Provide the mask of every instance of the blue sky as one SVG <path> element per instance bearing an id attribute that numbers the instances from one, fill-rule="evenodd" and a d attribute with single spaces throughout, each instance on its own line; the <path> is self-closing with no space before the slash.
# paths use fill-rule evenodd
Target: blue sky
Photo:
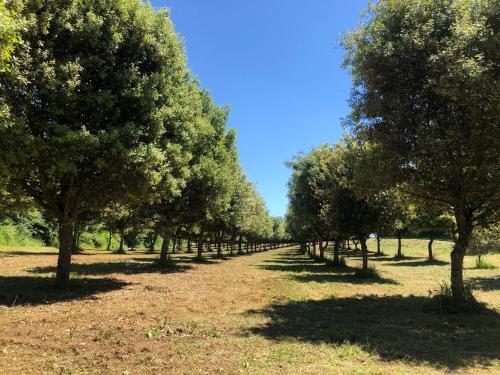
<path id="1" fill-rule="evenodd" d="M 345 30 L 351 29 L 359 23 L 360 13 L 367 5 L 367 0 L 252 0 L 153 0 L 153 7 L 170 7 L 176 30 L 185 41 L 189 67 L 194 74 L 211 93 L 217 103 L 231 107 L 229 126 L 237 129 L 239 154 L 244 171 L 264 198 L 272 215 L 284 215 L 287 207 L 287 183 L 290 173 L 284 162 L 291 159 L 298 153 L 327 142 L 336 142 L 342 134 L 341 120 L 350 111 L 347 103 L 351 87 L 351 78 L 340 66 L 344 53 L 338 45 L 338 39 Z"/>

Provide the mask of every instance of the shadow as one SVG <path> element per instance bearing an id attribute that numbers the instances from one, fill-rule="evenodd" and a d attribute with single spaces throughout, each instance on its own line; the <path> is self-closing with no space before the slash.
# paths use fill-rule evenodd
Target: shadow
<path id="1" fill-rule="evenodd" d="M 495 276 L 497 277 L 476 277 L 468 279 L 469 282 L 471 282 L 474 289 L 479 289 L 485 291 L 491 291 L 500 290 L 500 276 Z"/>
<path id="2" fill-rule="evenodd" d="M 389 278 L 380 277 L 370 278 L 365 278 L 356 276 L 355 273 L 356 269 L 349 269 L 353 272 L 341 273 L 343 272 L 336 273 L 331 270 L 331 273 L 313 274 L 304 274 L 292 275 L 291 278 L 297 281 L 304 282 L 312 282 L 323 283 L 338 282 L 356 284 L 382 284 L 401 285 L 396 281 Z"/>
<path id="3" fill-rule="evenodd" d="M 71 272 L 80 275 L 99 275 L 120 274 L 129 275 L 149 273 L 170 273 L 183 272 L 192 269 L 192 267 L 174 262 L 167 267 L 161 267 L 153 262 L 149 263 L 143 262 L 101 262 L 97 263 L 91 263 L 71 264 Z M 38 267 L 27 270 L 29 272 L 39 274 L 56 273 L 56 267 L 52 266 L 48 266 L 46 267 Z"/>
<path id="4" fill-rule="evenodd" d="M 21 251 L 1 251 L 0 253 L 0 257 L 5 256 L 25 256 L 39 255 L 43 256 L 48 255 L 54 255 L 54 256 L 58 255 L 58 251 L 52 252 L 39 252 Z"/>
<path id="5" fill-rule="evenodd" d="M 403 262 L 405 261 L 392 264 L 392 266 L 404 266 L 410 267 L 431 266 L 445 266 L 450 264 L 450 262 L 435 259 L 430 261 L 426 259 L 426 260 L 417 261 Z"/>
<path id="6" fill-rule="evenodd" d="M 476 362 L 486 366 L 500 357 L 500 314 L 490 309 L 479 315 L 467 315 L 461 314 L 451 315 L 424 313 L 424 308 L 430 301 L 424 297 L 404 297 L 400 296 L 380 297 L 372 296 L 362 298 L 334 298 L 322 300 L 294 301 L 284 304 L 274 304 L 263 309 L 250 311 L 250 313 L 261 315 L 269 319 L 268 323 L 249 329 L 250 332 L 276 341 L 291 340 L 338 345 L 349 343 L 359 345 L 362 350 L 379 356 L 384 360 L 405 361 L 410 363 L 421 362 L 451 369 L 469 365 Z"/>
<path id="7" fill-rule="evenodd" d="M 9 276 L 0 276 L 0 305 L 11 307 L 21 305 L 33 305 L 48 304 L 58 302 L 92 298 L 95 295 L 121 289 L 130 284 L 130 283 L 108 278 L 100 279 L 70 279 L 68 289 L 61 291 L 54 290 L 54 278 L 50 277 Z"/>
<path id="8" fill-rule="evenodd" d="M 358 268 L 352 268 L 347 266 L 336 267 L 317 260 L 308 258 L 300 253 L 295 256 L 285 256 L 270 260 L 263 261 L 270 264 L 258 265 L 259 268 L 271 271 L 279 271 L 291 273 L 290 278 L 300 282 L 316 282 L 321 283 L 336 282 L 340 282 L 356 284 L 386 284 L 399 285 L 399 283 L 392 279 L 380 277 L 366 278 L 359 277 L 355 274 Z"/>

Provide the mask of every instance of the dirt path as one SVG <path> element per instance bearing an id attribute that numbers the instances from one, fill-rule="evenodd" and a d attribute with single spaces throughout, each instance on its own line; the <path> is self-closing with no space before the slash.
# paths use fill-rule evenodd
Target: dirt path
<path id="1" fill-rule="evenodd" d="M 113 374 L 278 373 L 282 374 L 399 373 L 493 373 L 498 370 L 499 342 L 498 313 L 470 319 L 437 316 L 420 312 L 427 286 L 414 283 L 411 272 L 418 276 L 425 269 L 417 267 L 393 267 L 395 261 L 379 262 L 384 278 L 371 282 L 356 280 L 348 272 L 332 273 L 328 267 L 310 260 L 290 248 L 237 257 L 221 261 L 211 259 L 202 264 L 190 262 L 186 255 L 178 256 L 177 267 L 163 271 L 151 266 L 154 256 L 136 252 L 121 256 L 95 252 L 75 257 L 73 282 L 78 294 L 56 295 L 46 292 L 56 255 L 5 256 L 0 261 L 0 374 Z"/>

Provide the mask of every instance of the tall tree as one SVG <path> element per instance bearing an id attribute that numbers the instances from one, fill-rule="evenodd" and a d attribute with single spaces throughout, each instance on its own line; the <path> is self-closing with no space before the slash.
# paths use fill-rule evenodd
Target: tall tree
<path id="1" fill-rule="evenodd" d="M 457 227 L 454 247 L 451 253 L 451 288 L 455 299 L 460 302 L 466 299 L 462 274 L 463 260 L 473 229 L 499 220 L 500 204 L 500 135 L 500 99 L 499 90 L 500 62 L 499 13 L 497 0 L 446 0 L 428 1 L 382 0 L 370 6 L 366 21 L 356 30 L 346 36 L 344 43 L 347 53 L 345 64 L 352 73 L 355 85 L 352 97 L 351 126 L 360 138 L 370 140 L 383 156 L 385 178 L 399 184 L 407 193 L 448 206 L 453 212 Z"/>
<path id="2" fill-rule="evenodd" d="M 13 120 L 11 127 L 0 129 L 0 159 L 8 168 L 12 185 L 23 190 L 59 222 L 59 254 L 56 279 L 56 287 L 66 287 L 69 278 L 73 237 L 73 226 L 81 212 L 97 209 L 158 182 L 158 176 L 163 160 L 169 157 L 160 146 L 159 140 L 172 130 L 169 122 L 175 91 L 188 80 L 183 47 L 173 28 L 167 10 L 157 11 L 138 0 L 55 1 L 45 2 L 27 0 L 21 12 L 28 21 L 21 34 L 27 48 L 15 50 L 12 54 L 20 66 L 22 77 L 8 72 L 0 72 L 0 95 L 10 109 Z"/>

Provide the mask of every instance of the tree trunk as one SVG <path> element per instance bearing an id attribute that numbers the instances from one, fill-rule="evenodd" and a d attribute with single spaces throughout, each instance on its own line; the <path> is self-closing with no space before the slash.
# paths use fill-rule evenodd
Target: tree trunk
<path id="1" fill-rule="evenodd" d="M 324 254 L 325 250 L 324 246 L 323 245 L 323 241 L 321 238 L 319 241 L 320 258 L 322 260 L 326 259 L 325 258 Z"/>
<path id="2" fill-rule="evenodd" d="M 240 233 L 238 243 L 238 254 L 242 254 L 242 236 Z"/>
<path id="3" fill-rule="evenodd" d="M 177 236 L 174 235 L 172 238 L 172 253 L 174 254 L 176 252 L 177 240 Z"/>
<path id="4" fill-rule="evenodd" d="M 203 246 L 203 231 L 200 232 L 200 234 L 197 249 L 197 259 L 200 260 L 204 257 L 202 256 Z"/>
<path id="5" fill-rule="evenodd" d="M 302 254 L 306 254 L 306 244 L 305 242 L 301 242 L 300 245 L 300 251 Z"/>
<path id="6" fill-rule="evenodd" d="M 165 234 L 163 237 L 163 241 L 160 252 L 160 264 L 165 264 L 168 260 L 168 252 L 170 244 L 171 237 L 169 234 Z"/>
<path id="7" fill-rule="evenodd" d="M 333 261 L 334 266 L 340 266 L 339 248 L 341 244 L 341 241 L 339 240 L 335 240 L 334 246 Z"/>
<path id="8" fill-rule="evenodd" d="M 381 248 L 380 244 L 381 240 L 380 236 L 377 234 L 376 240 L 377 244 L 377 255 L 380 256 L 381 254 Z"/>
<path id="9" fill-rule="evenodd" d="M 220 258 L 222 257 L 222 241 L 220 238 L 217 242 L 217 257 Z"/>
<path id="10" fill-rule="evenodd" d="M 434 238 L 431 236 L 428 243 L 428 260 L 431 261 L 433 260 L 433 247 L 432 249 Z"/>
<path id="11" fill-rule="evenodd" d="M 154 232 L 153 237 L 150 244 L 149 249 L 149 253 L 154 253 L 155 247 L 157 240 L 158 235 L 157 232 Z"/>
<path id="12" fill-rule="evenodd" d="M 451 258 L 451 288 L 454 299 L 459 302 L 464 302 L 466 298 L 463 280 L 463 262 L 465 253 L 470 241 L 473 227 L 471 217 L 466 217 L 463 211 L 457 210 L 455 212 L 455 217 L 457 224 L 457 234 L 454 240 L 455 244 L 450 256 Z"/>
<path id="13" fill-rule="evenodd" d="M 109 234 L 108 241 L 106 251 L 110 251 L 112 240 L 113 233 L 110 231 L 109 230 Z"/>
<path id="14" fill-rule="evenodd" d="M 367 239 L 365 235 L 361 235 L 359 239 L 361 247 L 362 253 L 362 267 L 364 270 L 368 269 L 368 254 L 367 243 Z"/>
<path id="15" fill-rule="evenodd" d="M 401 237 L 401 233 L 399 232 L 397 232 L 397 238 L 398 242 L 397 251 L 397 257 L 402 257 L 402 250 Z"/>
<path id="16" fill-rule="evenodd" d="M 59 244 L 59 250 L 57 267 L 55 285 L 56 289 L 63 289 L 67 287 L 69 280 L 70 275 L 71 261 L 73 242 L 73 224 L 68 222 L 64 222 L 59 224 L 58 234 Z"/>
<path id="17" fill-rule="evenodd" d="M 187 240 L 187 253 L 192 253 L 191 235 L 190 235 Z"/>
<path id="18" fill-rule="evenodd" d="M 120 231 L 120 242 L 119 246 L 118 253 L 123 254 L 125 253 L 124 248 L 124 232 L 122 231 Z"/>

